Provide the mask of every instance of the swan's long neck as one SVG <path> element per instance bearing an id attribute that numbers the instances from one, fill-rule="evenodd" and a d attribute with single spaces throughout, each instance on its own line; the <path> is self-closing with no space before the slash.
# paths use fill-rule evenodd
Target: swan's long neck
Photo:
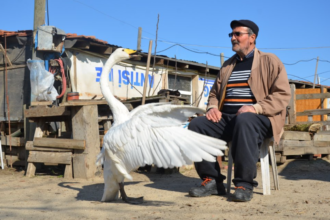
<path id="1" fill-rule="evenodd" d="M 114 124 L 119 124 L 127 120 L 128 111 L 126 107 L 119 100 L 114 97 L 110 90 L 108 77 L 111 70 L 111 69 L 117 61 L 115 60 L 113 56 L 110 56 L 110 57 L 106 62 L 103 68 L 100 81 L 101 91 L 103 95 L 108 103 L 112 112 L 114 121 Z"/>

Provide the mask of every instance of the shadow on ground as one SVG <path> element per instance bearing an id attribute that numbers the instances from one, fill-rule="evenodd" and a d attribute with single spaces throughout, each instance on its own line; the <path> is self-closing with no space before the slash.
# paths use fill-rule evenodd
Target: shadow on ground
<path id="1" fill-rule="evenodd" d="M 304 180 L 302 179 L 311 180 L 316 180 L 330 182 L 330 165 L 329 161 L 322 159 L 307 160 L 301 159 L 293 159 L 293 160 L 286 163 L 278 167 L 282 170 L 278 174 L 286 179 L 291 180 Z"/>

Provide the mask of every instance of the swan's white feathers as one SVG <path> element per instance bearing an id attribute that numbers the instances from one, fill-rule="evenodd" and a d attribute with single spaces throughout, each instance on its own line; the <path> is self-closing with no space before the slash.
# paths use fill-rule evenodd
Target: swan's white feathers
<path id="1" fill-rule="evenodd" d="M 113 96 L 110 90 L 107 74 L 101 74 L 101 90 L 111 109 L 114 121 L 112 128 L 104 135 L 103 147 L 96 161 L 102 161 L 104 157 L 104 174 L 105 186 L 102 201 L 114 200 L 118 195 L 119 186 L 118 183 L 123 182 L 125 178 L 132 179 L 129 173 L 138 167 L 153 164 L 159 167 L 169 168 L 192 164 L 193 161 L 203 161 L 201 160 L 216 161 L 214 156 L 223 155 L 221 151 L 226 149 L 226 143 L 220 140 L 195 133 L 187 129 L 182 128 L 182 124 L 186 122 L 187 118 L 197 113 L 205 113 L 200 108 L 159 103 L 146 104 L 138 107 L 129 112 L 125 106 L 117 99 Z M 123 48 L 119 48 L 110 56 L 105 65 L 102 72 L 106 73 L 110 72 L 113 65 L 118 62 L 129 58 L 130 56 Z"/>
<path id="2" fill-rule="evenodd" d="M 195 161 L 200 161 L 203 159 L 210 161 L 215 161 L 214 157 L 210 155 L 222 155 L 220 149 L 224 150 L 226 143 L 223 141 L 205 136 L 180 127 L 185 117 L 184 114 L 185 110 L 192 113 L 199 109 L 192 107 L 177 106 L 166 104 L 161 105 L 152 105 L 148 108 L 144 108 L 141 110 L 133 112 L 134 116 L 128 120 L 121 124 L 111 128 L 104 138 L 104 146 L 113 153 L 120 152 L 121 157 L 121 162 L 124 163 L 128 173 L 140 166 L 153 163 L 157 166 L 166 168 L 171 167 L 179 167 Z M 153 111 L 157 112 L 155 115 Z"/>

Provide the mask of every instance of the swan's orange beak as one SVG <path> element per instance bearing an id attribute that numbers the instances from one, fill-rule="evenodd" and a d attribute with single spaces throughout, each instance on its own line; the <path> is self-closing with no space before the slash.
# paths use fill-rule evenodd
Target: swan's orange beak
<path id="1" fill-rule="evenodd" d="M 129 54 L 137 53 L 136 52 L 136 50 L 126 49 L 124 49 L 125 52 Z"/>
<path id="2" fill-rule="evenodd" d="M 140 57 L 140 54 L 139 56 L 138 51 L 129 49 L 124 49 L 124 51 L 130 55 L 130 58 L 136 57 Z"/>

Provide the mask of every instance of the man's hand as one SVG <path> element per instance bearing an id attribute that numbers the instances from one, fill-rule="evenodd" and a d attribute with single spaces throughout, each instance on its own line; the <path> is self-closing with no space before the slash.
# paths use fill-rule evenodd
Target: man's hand
<path id="1" fill-rule="evenodd" d="M 255 108 L 252 106 L 245 105 L 241 107 L 236 114 L 237 115 L 248 112 L 255 113 L 256 113 Z"/>
<path id="2" fill-rule="evenodd" d="M 206 114 L 206 118 L 211 121 L 214 122 L 219 122 L 221 120 L 222 114 L 217 108 L 213 108 L 209 110 Z"/>

